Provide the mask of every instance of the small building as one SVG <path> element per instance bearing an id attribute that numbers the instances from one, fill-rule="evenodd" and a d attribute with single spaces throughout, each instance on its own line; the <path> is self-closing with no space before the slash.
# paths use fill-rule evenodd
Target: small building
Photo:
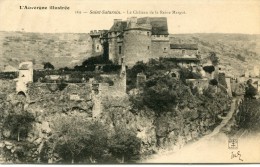
<path id="1" fill-rule="evenodd" d="M 27 84 L 31 82 L 33 82 L 33 63 L 31 62 L 22 62 L 19 66 L 19 75 L 16 81 L 17 81 L 16 86 L 16 90 L 19 94 L 19 92 L 23 92 L 23 94 L 26 94 L 27 90 Z"/>

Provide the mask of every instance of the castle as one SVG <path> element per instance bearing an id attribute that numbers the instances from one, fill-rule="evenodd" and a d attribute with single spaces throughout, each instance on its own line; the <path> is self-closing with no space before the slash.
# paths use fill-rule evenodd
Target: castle
<path id="1" fill-rule="evenodd" d="M 92 55 L 104 55 L 104 57 L 110 60 L 115 64 L 121 65 L 123 63 L 128 66 L 132 66 L 138 61 L 142 61 L 147 62 L 149 59 L 154 58 L 164 57 L 175 58 L 177 62 L 182 66 L 184 61 L 186 64 L 195 65 L 199 62 L 198 53 L 198 48 L 197 44 L 185 44 L 171 43 L 170 41 L 168 29 L 167 18 L 165 17 L 144 17 L 142 18 L 132 17 L 124 21 L 120 19 L 114 19 L 114 23 L 109 30 L 96 30 L 89 32 L 92 39 Z"/>

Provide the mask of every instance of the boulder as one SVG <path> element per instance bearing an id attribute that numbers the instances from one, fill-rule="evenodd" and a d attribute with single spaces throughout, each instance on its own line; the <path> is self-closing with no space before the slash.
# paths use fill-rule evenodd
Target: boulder
<path id="1" fill-rule="evenodd" d="M 4 144 L 7 146 L 12 146 L 13 144 L 12 143 L 8 141 L 4 141 Z"/>
<path id="2" fill-rule="evenodd" d="M 49 124 L 47 121 L 43 121 L 42 124 L 42 129 L 41 127 L 42 131 L 42 132 L 46 133 L 50 133 L 51 131 Z"/>
<path id="3" fill-rule="evenodd" d="M 6 145 L 6 148 L 9 150 L 13 148 L 13 146 L 11 145 Z"/>
<path id="4" fill-rule="evenodd" d="M 5 143 L 1 142 L 0 144 L 0 148 L 1 148 L 5 147 Z"/>
<path id="5" fill-rule="evenodd" d="M 39 138 L 35 140 L 34 143 L 38 145 L 42 142 L 43 139 L 41 138 Z"/>
<path id="6" fill-rule="evenodd" d="M 2 133 L 5 138 L 9 138 L 11 135 L 11 131 L 7 129 L 4 129 Z"/>

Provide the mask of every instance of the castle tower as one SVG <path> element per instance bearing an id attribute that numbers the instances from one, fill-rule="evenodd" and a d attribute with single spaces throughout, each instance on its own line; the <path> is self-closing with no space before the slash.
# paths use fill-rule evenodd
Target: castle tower
<path id="1" fill-rule="evenodd" d="M 99 31 L 101 30 L 97 31 L 97 30 L 92 31 L 94 30 L 90 31 L 90 35 L 92 39 L 92 56 L 96 56 L 104 54 L 103 53 L 103 48 L 101 43 L 100 40 L 101 36 L 102 38 L 103 31 Z"/>
<path id="2" fill-rule="evenodd" d="M 127 66 L 132 66 L 138 61 L 142 61 L 146 62 L 149 60 L 151 53 L 151 33 L 152 27 L 151 27 L 149 19 L 143 20 L 139 23 L 137 17 L 132 17 L 134 18 L 128 18 L 127 23 L 127 28 L 125 29 L 123 41 L 123 51 L 124 55 L 123 60 Z"/>
<path id="3" fill-rule="evenodd" d="M 123 33 L 125 28 L 127 24 L 127 22 L 120 19 L 114 19 L 114 23 L 112 27 L 111 28 L 108 33 L 109 53 L 109 60 L 110 60 L 115 64 L 120 64 L 122 63 L 123 49 L 122 43 L 123 41 Z"/>

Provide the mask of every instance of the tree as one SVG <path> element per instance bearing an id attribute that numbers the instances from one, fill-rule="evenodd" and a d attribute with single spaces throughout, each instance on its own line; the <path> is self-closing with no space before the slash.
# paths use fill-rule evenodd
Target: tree
<path id="1" fill-rule="evenodd" d="M 111 149 L 109 149 L 113 156 L 118 157 L 116 158 L 121 158 L 121 163 L 123 163 L 126 161 L 128 161 L 132 158 L 139 155 L 140 151 L 141 144 L 141 140 L 138 138 L 137 138 L 135 133 L 134 132 L 127 129 L 125 128 L 127 127 L 119 127 L 121 128 L 116 128 L 115 133 L 110 140 L 109 147 Z"/>
<path id="2" fill-rule="evenodd" d="M 49 62 L 44 62 L 43 65 L 44 65 L 44 69 L 53 70 L 54 68 L 54 66 Z"/>
<path id="3" fill-rule="evenodd" d="M 64 160 L 69 159 L 70 159 L 72 164 L 73 162 L 74 164 L 76 156 L 80 154 L 82 150 L 86 148 L 85 140 L 89 140 L 89 136 L 91 133 L 89 129 L 89 126 L 90 122 L 86 120 L 85 116 L 80 114 L 73 114 L 71 115 L 63 116 L 57 115 L 53 120 L 53 134 L 49 140 L 53 141 L 52 145 L 53 151 L 58 153 Z"/>
<path id="4" fill-rule="evenodd" d="M 245 97 L 252 98 L 250 99 L 255 98 L 253 97 L 257 95 L 257 90 L 252 84 L 252 79 L 250 79 L 247 81 L 247 85 L 245 91 Z"/>
<path id="5" fill-rule="evenodd" d="M 210 74 L 214 71 L 215 71 L 215 67 L 213 66 L 204 66 L 203 69 L 204 71 Z"/>
<path id="6" fill-rule="evenodd" d="M 108 133 L 109 131 L 107 127 L 102 123 L 98 121 L 95 121 L 91 123 L 88 128 L 90 132 L 89 136 L 84 142 L 85 146 L 86 146 L 84 150 L 82 151 L 84 156 L 85 157 L 89 157 L 89 161 L 92 163 L 102 160 L 102 156 L 106 153 L 108 148 L 107 149 Z"/>
<path id="7" fill-rule="evenodd" d="M 87 119 L 88 116 L 84 113 L 76 113 L 66 115 L 62 116 L 58 115 L 53 119 L 53 134 L 49 140 L 53 144 L 50 144 L 53 149 L 53 153 L 57 152 L 64 161 L 68 160 L 72 163 L 79 161 L 85 161 L 85 158 L 88 157 L 88 162 L 94 163 L 100 160 L 107 150 L 108 132 L 109 130 L 101 122 L 95 121 L 93 122 Z"/>
<path id="8" fill-rule="evenodd" d="M 210 52 L 210 59 L 213 65 L 216 66 L 219 64 L 219 59 L 216 54 L 215 52 Z"/>
<path id="9" fill-rule="evenodd" d="M 32 124 L 31 124 L 34 120 L 34 119 L 33 115 L 25 111 L 24 111 L 20 113 L 16 113 L 14 112 L 9 114 L 6 118 L 4 122 L 4 128 L 6 128 L 10 130 L 12 135 L 10 137 L 15 136 L 17 137 L 17 141 L 20 141 L 20 138 L 23 137 L 27 137 L 28 132 L 29 132 L 32 127 Z"/>
<path id="10" fill-rule="evenodd" d="M 101 54 L 100 56 L 92 57 L 89 58 L 82 63 L 83 68 L 84 67 L 89 65 L 102 64 L 112 64 L 112 61 L 105 59 Z"/>

